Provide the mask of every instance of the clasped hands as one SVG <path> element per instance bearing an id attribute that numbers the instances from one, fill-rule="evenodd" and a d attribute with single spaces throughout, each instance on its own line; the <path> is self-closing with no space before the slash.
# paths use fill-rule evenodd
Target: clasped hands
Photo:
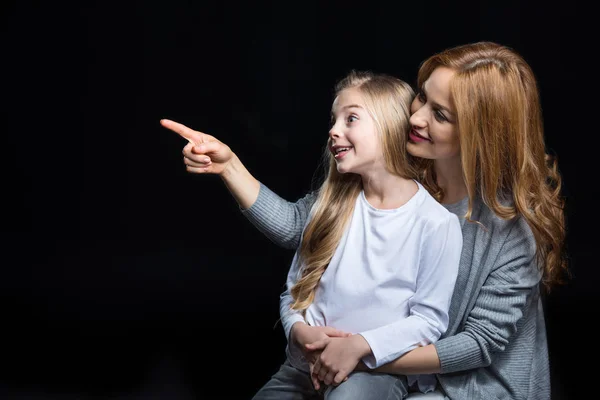
<path id="1" fill-rule="evenodd" d="M 350 334 L 330 327 L 321 327 L 311 326 L 301 322 L 293 324 L 290 337 L 294 344 L 300 348 L 309 364 L 312 383 L 317 391 L 321 388 L 321 381 L 327 385 L 336 386 L 346 380 L 349 374 L 355 370 L 367 370 L 366 366 L 361 362 L 362 358 L 371 353 L 371 348 L 363 336 Z"/>

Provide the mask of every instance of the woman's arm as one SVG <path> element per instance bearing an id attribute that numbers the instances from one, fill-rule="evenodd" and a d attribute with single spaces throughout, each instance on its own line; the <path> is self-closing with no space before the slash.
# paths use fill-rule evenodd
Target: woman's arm
<path id="1" fill-rule="evenodd" d="M 183 149 L 184 161 L 188 172 L 199 174 L 218 174 L 239 205 L 243 213 L 248 219 L 252 223 L 271 240 L 278 245 L 285 248 L 293 249 L 297 248 L 311 208 L 316 198 L 315 194 L 311 193 L 294 203 L 286 201 L 271 191 L 254 178 L 241 161 L 227 145 L 210 135 L 189 128 L 182 124 L 163 118 L 161 125 L 185 138 L 189 142 Z"/>
<path id="2" fill-rule="evenodd" d="M 210 135 L 193 130 L 182 124 L 163 118 L 160 122 L 162 126 L 178 134 L 189 142 L 183 149 L 184 161 L 187 172 L 198 174 L 216 174 L 220 176 L 231 193 L 242 209 L 250 208 L 258 196 L 260 184 L 249 172 L 243 164 L 227 145 Z"/>
<path id="3" fill-rule="evenodd" d="M 287 249 L 295 249 L 299 246 L 303 230 L 309 217 L 310 211 L 316 199 L 316 193 L 312 192 L 308 194 L 294 203 L 285 200 L 273 192 L 267 187 L 261 183 L 256 201 L 246 210 L 242 209 L 243 215 L 260 231 L 276 244 Z"/>
<path id="4" fill-rule="evenodd" d="M 431 374 L 441 372 L 440 361 L 435 346 L 432 344 L 429 345 L 415 348 L 393 361 L 389 363 L 372 370 L 373 371 L 391 374 L 416 375 L 419 374 Z M 362 370 L 369 370 L 363 363 L 359 369 Z"/>
<path id="5" fill-rule="evenodd" d="M 474 307 L 469 313 L 462 331 L 452 336 L 447 337 L 434 344 L 440 359 L 441 373 L 447 373 L 489 366 L 497 353 L 504 351 L 517 331 L 517 325 L 524 315 L 533 295 L 537 292 L 542 275 L 536 264 L 535 254 L 536 250 L 535 240 L 531 231 L 524 219 L 520 218 L 513 225 L 499 253 L 493 268 L 479 291 Z"/>
<path id="6" fill-rule="evenodd" d="M 227 166 L 220 175 L 221 178 L 228 189 L 237 202 L 241 209 L 249 209 L 255 202 L 259 193 L 260 184 L 250 173 L 236 155 L 232 153 L 231 159 Z"/>

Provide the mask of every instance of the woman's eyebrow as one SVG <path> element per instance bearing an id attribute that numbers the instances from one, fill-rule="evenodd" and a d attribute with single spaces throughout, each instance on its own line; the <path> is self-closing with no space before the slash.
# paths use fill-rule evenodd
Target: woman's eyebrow
<path id="1" fill-rule="evenodd" d="M 443 110 L 447 112 L 452 115 L 454 115 L 454 113 L 447 107 L 438 103 L 435 101 L 430 99 L 424 87 L 420 87 L 422 88 L 420 89 L 425 95 L 425 96 L 433 105 L 434 106 Z"/>

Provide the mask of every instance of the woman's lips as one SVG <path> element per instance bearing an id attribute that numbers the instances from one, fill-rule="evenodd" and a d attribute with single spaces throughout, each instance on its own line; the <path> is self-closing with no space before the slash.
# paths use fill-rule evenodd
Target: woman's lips
<path id="1" fill-rule="evenodd" d="M 412 129 L 411 129 L 409 133 L 409 139 L 414 142 L 423 142 L 427 141 L 431 142 L 431 140 L 427 138 L 420 135 L 416 130 Z"/>

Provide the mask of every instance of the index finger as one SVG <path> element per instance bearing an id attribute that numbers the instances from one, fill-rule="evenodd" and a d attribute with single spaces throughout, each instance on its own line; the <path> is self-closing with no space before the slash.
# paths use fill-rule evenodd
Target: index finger
<path id="1" fill-rule="evenodd" d="M 160 122 L 162 126 L 168 129 L 173 131 L 189 141 L 194 144 L 203 143 L 202 134 L 198 132 L 193 130 L 186 126 L 180 123 L 167 119 L 161 119 Z"/>

